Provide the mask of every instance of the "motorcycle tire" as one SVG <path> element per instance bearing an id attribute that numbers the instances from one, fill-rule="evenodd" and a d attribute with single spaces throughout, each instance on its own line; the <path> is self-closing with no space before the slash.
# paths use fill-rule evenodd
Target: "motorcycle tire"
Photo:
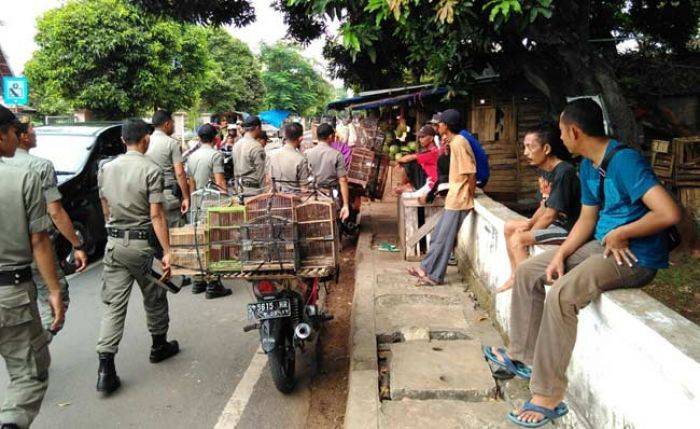
<path id="1" fill-rule="evenodd" d="M 276 387 L 281 393 L 288 394 L 292 392 L 296 384 L 295 373 L 295 352 L 291 328 L 288 324 L 278 331 L 279 336 L 276 340 L 276 345 L 274 350 L 268 354 L 269 365 L 273 381 Z"/>

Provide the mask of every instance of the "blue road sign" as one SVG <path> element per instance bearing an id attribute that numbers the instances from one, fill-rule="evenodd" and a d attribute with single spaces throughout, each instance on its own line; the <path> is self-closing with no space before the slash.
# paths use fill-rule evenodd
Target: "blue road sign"
<path id="1" fill-rule="evenodd" d="M 6 105 L 24 106 L 28 104 L 29 100 L 29 85 L 26 77 L 13 77 L 5 76 L 3 79 L 3 100 Z"/>

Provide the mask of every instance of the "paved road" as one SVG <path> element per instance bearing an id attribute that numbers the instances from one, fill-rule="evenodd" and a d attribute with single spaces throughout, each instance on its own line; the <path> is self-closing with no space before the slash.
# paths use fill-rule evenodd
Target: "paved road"
<path id="1" fill-rule="evenodd" d="M 41 411 L 32 428 L 52 428 L 213 428 L 248 369 L 259 345 L 257 332 L 243 333 L 241 327 L 248 323 L 244 305 L 253 300 L 245 282 L 228 282 L 235 292 L 232 296 L 216 300 L 205 300 L 203 295 L 192 295 L 187 287 L 179 295 L 170 295 L 171 338 L 179 340 L 182 350 L 178 356 L 156 365 L 148 363 L 150 340 L 146 327 L 140 292 L 137 287 L 132 292 L 124 337 L 115 363 L 124 386 L 110 398 L 100 398 L 95 391 L 97 357 L 94 348 L 98 333 L 101 311 L 99 296 L 102 265 L 98 264 L 70 279 L 71 303 L 66 326 L 51 344 L 52 363 L 49 388 Z M 260 377 L 246 377 L 247 382 L 250 394 L 236 394 L 238 404 L 247 404 L 238 417 L 238 428 L 272 428 L 276 427 L 301 428 L 305 426 L 309 400 L 308 383 L 304 380 L 293 395 L 284 396 L 275 390 L 267 368 L 263 368 Z M 0 387 L 7 384 L 7 373 L 0 370 Z M 0 400 L 4 398 L 4 386 L 0 394 Z"/>

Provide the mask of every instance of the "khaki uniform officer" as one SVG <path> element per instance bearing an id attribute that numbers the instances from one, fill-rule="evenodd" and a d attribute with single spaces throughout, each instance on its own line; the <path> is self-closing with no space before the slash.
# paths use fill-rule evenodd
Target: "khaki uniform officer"
<path id="1" fill-rule="evenodd" d="M 37 174 L 26 169 L 9 165 L 5 160 L 0 160 L 0 200 L 2 204 L 0 212 L 0 354 L 4 359 L 10 380 L 0 412 L 0 419 L 3 427 L 28 428 L 38 413 L 48 385 L 48 372 L 50 361 L 48 347 L 49 337 L 42 328 L 36 301 L 36 288 L 32 281 L 30 265 L 33 257 L 47 283 L 49 291 L 49 301 L 55 315 L 50 329 L 57 331 L 63 325 L 64 310 L 54 263 L 53 251 L 47 232 L 52 225 L 47 213 L 41 181 Z M 18 124 L 14 115 L 7 109 L 0 105 L 0 156 L 13 157 L 17 145 L 16 128 Z"/>
<path id="2" fill-rule="evenodd" d="M 286 125 L 284 129 L 285 139 L 285 145 L 271 153 L 268 159 L 268 180 L 270 183 L 275 180 L 277 189 L 282 192 L 299 192 L 307 185 L 310 172 L 307 159 L 299 152 L 299 147 L 303 138 L 303 127 L 298 123 L 291 123 Z"/>
<path id="3" fill-rule="evenodd" d="M 71 220 L 61 203 L 61 195 L 57 187 L 56 173 L 50 161 L 28 153 L 29 149 L 36 147 L 36 134 L 31 124 L 21 123 L 18 127 L 19 145 L 13 157 L 4 159 L 9 164 L 38 173 L 41 180 L 48 213 L 58 231 L 72 244 L 78 273 L 82 271 L 87 267 L 88 257 L 83 249 L 84 243 L 76 234 Z M 37 300 L 43 327 L 48 330 L 53 322 L 54 316 L 49 301 L 48 287 L 38 269 L 36 263 L 32 263 L 32 278 L 37 288 Z M 69 297 L 68 284 L 62 270 L 56 258 L 55 263 L 64 305 L 67 311 L 69 304 Z"/>
<path id="4" fill-rule="evenodd" d="M 171 137 L 175 128 L 174 121 L 170 112 L 163 110 L 157 110 L 153 116 L 152 123 L 156 127 L 151 137 L 149 147 L 146 155 L 154 161 L 163 171 L 164 183 L 164 200 L 163 204 L 169 227 L 178 227 L 184 224 L 183 215 L 189 210 L 190 198 L 183 162 L 182 150 L 179 142 Z"/>
<path id="5" fill-rule="evenodd" d="M 263 192 L 263 188 L 266 169 L 266 157 L 264 146 L 256 139 L 262 134 L 260 118 L 253 116 L 248 116 L 243 123 L 245 134 L 233 147 L 232 156 L 235 179 L 239 180 L 242 185 L 244 193 L 251 195 L 259 194 Z"/>
<path id="6" fill-rule="evenodd" d="M 160 288 L 148 275 L 156 252 L 155 238 L 163 248 L 163 266 L 167 273 L 169 269 L 169 235 L 163 207 L 163 178 L 161 169 L 144 154 L 148 148 L 151 126 L 139 119 L 128 119 L 122 124 L 122 138 L 127 147 L 127 152 L 104 165 L 98 174 L 98 187 L 107 224 L 108 238 L 103 260 L 104 271 L 103 275 L 102 298 L 104 309 L 97 348 L 99 363 L 97 390 L 109 394 L 121 385 L 114 366 L 114 356 L 117 352 L 123 333 L 130 292 L 134 281 L 138 283 L 143 296 L 148 328 L 153 340 L 149 361 L 156 363 L 175 355 L 180 350 L 177 341 L 166 342 L 169 325 L 168 303 L 165 289 Z"/>
<path id="7" fill-rule="evenodd" d="M 313 176 L 319 188 L 334 189 L 340 188 L 343 205 L 340 214 L 341 221 L 349 218 L 349 189 L 346 170 L 342 153 L 331 147 L 329 143 L 335 135 L 333 128 L 329 124 L 323 123 L 317 127 L 318 144 L 305 152 Z"/>
<path id="8" fill-rule="evenodd" d="M 198 190 L 206 187 L 210 180 L 214 181 L 219 191 L 227 193 L 227 185 L 224 174 L 223 159 L 223 154 L 213 148 L 213 141 L 217 134 L 216 128 L 210 124 L 203 124 L 197 131 L 202 146 L 190 156 L 187 161 L 187 169 L 192 189 Z M 224 288 L 219 278 L 208 278 L 198 275 L 194 277 L 195 282 L 192 289 L 193 294 L 198 294 L 206 291 L 206 299 L 212 299 L 227 296 L 232 294 L 232 290 Z"/>

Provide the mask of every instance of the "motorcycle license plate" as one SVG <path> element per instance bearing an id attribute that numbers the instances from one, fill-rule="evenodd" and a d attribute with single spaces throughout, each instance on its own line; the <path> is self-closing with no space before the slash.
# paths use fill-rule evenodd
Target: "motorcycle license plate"
<path id="1" fill-rule="evenodd" d="M 287 299 L 281 299 L 279 300 L 271 300 L 248 304 L 248 314 L 250 319 L 254 319 L 263 320 L 276 318 L 287 317 L 291 315 L 291 310 L 290 301 Z"/>

